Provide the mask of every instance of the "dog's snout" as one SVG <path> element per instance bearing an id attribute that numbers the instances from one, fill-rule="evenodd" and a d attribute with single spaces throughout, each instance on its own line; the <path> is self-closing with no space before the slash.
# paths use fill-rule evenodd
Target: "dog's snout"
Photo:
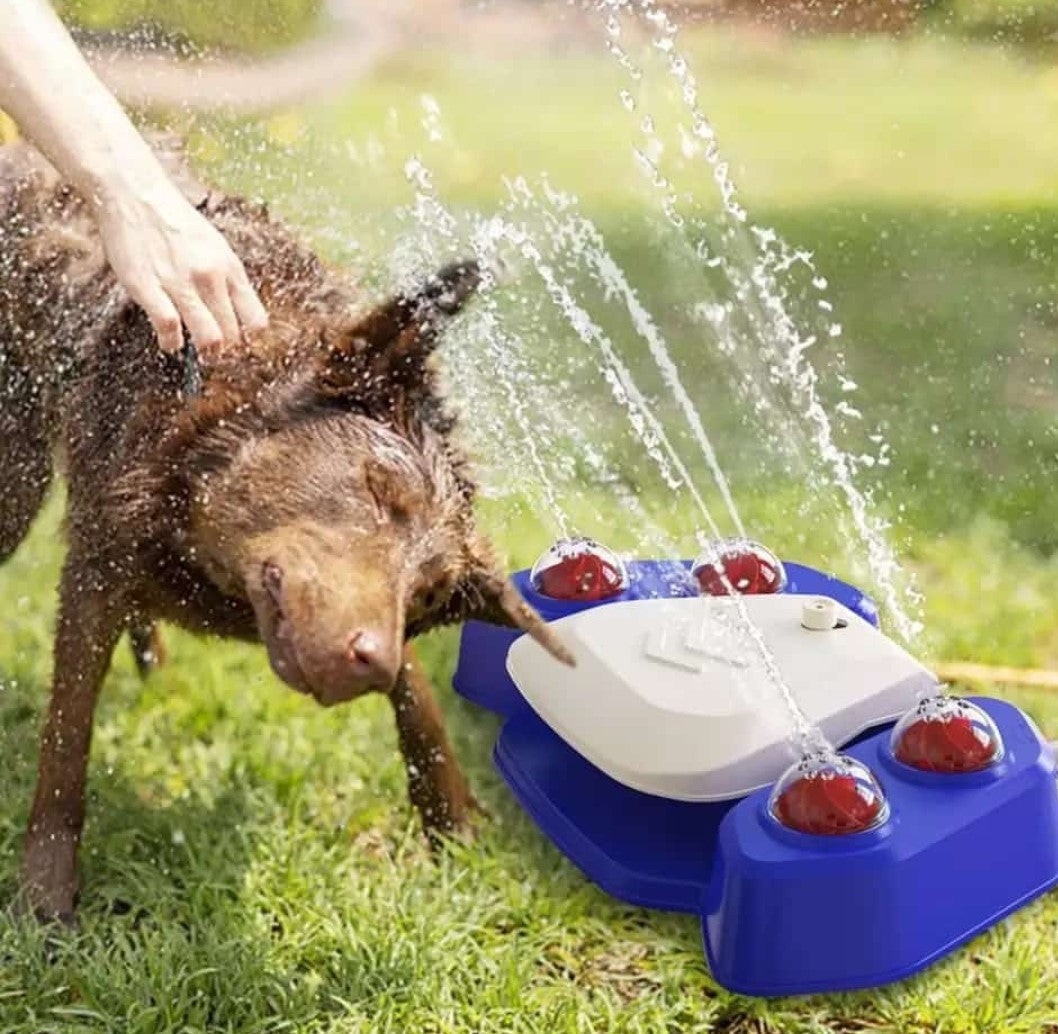
<path id="1" fill-rule="evenodd" d="M 357 677 L 382 687 L 390 687 L 399 673 L 400 655 L 398 651 L 387 647 L 385 639 L 376 633 L 366 630 L 357 630 L 349 639 L 347 655 Z"/>
<path id="2" fill-rule="evenodd" d="M 311 550 L 295 548 L 284 541 L 258 553 L 247 573 L 247 585 L 257 614 L 260 633 L 267 646 L 273 669 L 284 681 L 329 707 L 374 690 L 389 691 L 400 674 L 404 649 L 402 616 L 394 610 L 395 599 L 380 591 L 374 591 L 370 579 L 350 590 L 347 582 L 329 578 L 327 568 Z"/>

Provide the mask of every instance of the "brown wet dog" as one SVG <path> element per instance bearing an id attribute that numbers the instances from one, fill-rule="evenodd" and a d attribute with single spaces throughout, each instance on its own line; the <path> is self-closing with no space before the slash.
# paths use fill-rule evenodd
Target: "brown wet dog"
<path id="1" fill-rule="evenodd" d="M 432 627 L 475 617 L 521 627 L 563 656 L 546 627 L 509 586 L 473 523 L 473 487 L 427 361 L 445 321 L 459 310 L 480 282 L 472 264 L 447 268 L 415 292 L 365 312 L 356 292 L 259 208 L 220 195 L 203 198 L 200 207 L 234 245 L 271 315 L 270 331 L 220 360 L 207 372 L 201 396 L 185 397 L 181 361 L 158 352 L 149 324 L 107 272 L 94 226 L 81 202 L 30 148 L 17 144 L 0 151 L 0 563 L 16 549 L 43 501 L 58 454 L 68 479 L 67 556 L 61 583 L 52 699 L 42 739 L 39 778 L 21 868 L 24 903 L 41 917 L 69 917 L 75 905 L 77 849 L 84 818 L 86 770 L 96 698 L 116 642 L 128 630 L 141 665 L 148 668 L 157 642 L 152 623 L 161 619 L 209 634 L 263 640 L 277 675 L 327 707 L 377 689 L 390 696 L 409 777 L 409 793 L 431 837 L 464 827 L 473 800 L 448 742 L 432 689 L 410 655 L 406 640 Z"/>

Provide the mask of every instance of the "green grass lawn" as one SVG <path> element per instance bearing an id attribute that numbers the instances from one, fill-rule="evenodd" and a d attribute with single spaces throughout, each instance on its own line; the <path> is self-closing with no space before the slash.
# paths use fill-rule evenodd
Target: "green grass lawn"
<path id="1" fill-rule="evenodd" d="M 592 887 L 552 849 L 513 803 L 489 764 L 497 722 L 448 691 L 455 636 L 431 636 L 423 652 L 438 681 L 459 754 L 490 814 L 477 840 L 432 861 L 416 833 L 384 700 L 325 713 L 275 683 L 259 650 L 169 634 L 174 663 L 141 686 L 123 650 L 106 689 L 94 747 L 81 934 L 55 947 L 34 930 L 0 922 L 0 1031 L 9 1032 L 608 1032 L 1034 1032 L 1058 1029 L 1058 904 L 1053 896 L 1029 908 L 919 978 L 876 993 L 756 1003 L 718 990 L 703 963 L 696 921 L 620 906 Z M 1032 666 L 1058 663 L 1054 369 L 1058 150 L 1058 71 L 982 48 L 934 41 L 809 41 L 787 46 L 769 38 L 699 35 L 689 42 L 705 100 L 755 217 L 813 251 L 844 330 L 841 346 L 865 425 L 846 431 L 851 444 L 880 426 L 893 448 L 893 465 L 869 475 L 882 511 L 899 522 L 893 537 L 925 591 L 930 656 Z M 460 60 L 437 54 L 400 56 L 344 99 L 251 126 L 201 125 L 194 139 L 198 154 L 221 182 L 264 195 L 331 254 L 386 281 L 388 249 L 416 239 L 392 209 L 409 201 L 403 161 L 419 150 L 435 171 L 439 193 L 457 212 L 492 211 L 503 199 L 502 173 L 548 173 L 554 186 L 576 191 L 672 344 L 715 433 L 748 523 L 787 554 L 852 570 L 836 536 L 799 533 L 789 515 L 813 512 L 807 489 L 752 444 L 688 306 L 709 284 L 659 229 L 629 156 L 634 127 L 615 98 L 620 77 L 590 53 Z M 0 897 L 12 894 L 46 688 L 58 552 L 54 505 L 20 554 L 0 572 L 0 745 L 7 763 L 0 791 Z M 528 496 L 487 499 L 484 514 L 518 564 L 530 561 L 552 533 Z M 512 288 L 502 310 L 527 334 L 529 358 L 542 363 L 574 347 L 567 327 Z M 635 547 L 635 528 L 606 524 L 611 495 L 564 474 L 558 488 L 580 525 L 623 548 Z M 606 299 L 574 276 L 575 286 L 645 378 L 650 375 L 626 323 Z M 696 519 L 686 503 L 651 493 L 644 504 L 678 541 L 691 543 Z M 1010 692 L 1050 736 L 1058 736 L 1058 696 Z M 450 142 L 430 146 L 420 125 L 422 93 L 436 97 Z M 650 77 L 647 107 L 670 121 L 676 102 Z M 681 191 L 705 182 L 690 162 L 675 164 Z M 587 412 L 616 424 L 585 386 Z M 615 445 L 614 462 L 631 478 L 635 462 Z M 806 301 L 794 298 L 799 317 L 816 319 Z"/>
<path id="2" fill-rule="evenodd" d="M 696 920 L 621 906 L 593 887 L 554 851 L 514 803 L 488 762 L 497 721 L 446 691 L 442 696 L 457 750 L 489 814 L 476 841 L 431 859 L 407 803 L 389 707 L 381 698 L 327 713 L 274 682 L 258 649 L 204 642 L 170 631 L 174 662 L 142 685 L 121 649 L 102 702 L 93 754 L 89 819 L 83 851 L 82 932 L 54 945 L 37 929 L 0 922 L 0 1028 L 7 1032 L 406 1032 L 747 1031 L 1038 1032 L 1058 1021 L 1058 947 L 1053 936 L 1058 904 L 1053 896 L 1032 906 L 923 976 L 880 992 L 772 1002 L 746 1000 L 717 989 L 703 963 Z M 6 763 L 0 793 L 0 895 L 11 897 L 35 763 L 37 722 L 47 686 L 53 579 L 57 572 L 54 506 L 27 546 L 0 575 L 5 608 L 0 633 L 5 682 L 0 697 L 0 745 Z M 946 595 L 934 616 L 957 642 L 1008 658 L 1025 650 L 1048 597 L 1027 562 L 1011 572 L 990 561 L 981 578 L 943 579 Z M 1013 693 L 1048 734 L 1058 735 L 1058 699 L 1041 693 Z M 430 637 L 423 655 L 440 680 L 446 680 L 454 662 L 454 637 Z M 923 558 L 943 572 L 956 567 L 949 544 Z M 996 542 L 987 532 L 958 545 L 990 556 Z M 968 617 L 983 588 L 999 601 L 986 613 Z"/>

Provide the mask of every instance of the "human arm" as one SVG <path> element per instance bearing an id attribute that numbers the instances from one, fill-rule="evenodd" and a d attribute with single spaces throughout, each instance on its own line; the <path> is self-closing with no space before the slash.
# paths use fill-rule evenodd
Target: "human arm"
<path id="1" fill-rule="evenodd" d="M 108 261 L 131 297 L 147 311 L 163 349 L 177 352 L 183 343 L 182 322 L 207 361 L 226 342 L 265 326 L 268 318 L 239 260 L 221 234 L 186 200 L 111 94 L 93 72 L 46 0 L 0 0 L 0 105 L 88 202 L 97 219 Z"/>

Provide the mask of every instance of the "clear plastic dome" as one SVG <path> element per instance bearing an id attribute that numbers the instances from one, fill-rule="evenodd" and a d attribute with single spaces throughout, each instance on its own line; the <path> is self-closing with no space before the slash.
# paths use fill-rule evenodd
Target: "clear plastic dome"
<path id="1" fill-rule="evenodd" d="M 1004 752 L 1002 738 L 994 722 L 981 708 L 967 700 L 938 693 L 925 699 L 901 718 L 894 728 L 891 737 L 891 748 L 895 757 L 903 763 L 921 770 L 942 773 L 963 773 L 981 770 L 1001 759 Z"/>
<path id="2" fill-rule="evenodd" d="M 888 804 L 880 785 L 869 768 L 850 756 L 828 752 L 807 754 L 787 770 L 776 784 L 769 799 L 769 809 L 773 817 L 784 826 L 797 831 L 819 835 L 843 835 L 865 831 L 883 823 L 889 814 Z"/>
<path id="3" fill-rule="evenodd" d="M 703 594 L 715 596 L 730 595 L 727 582 L 740 595 L 770 594 L 779 592 L 786 586 L 787 576 L 781 561 L 763 545 L 744 537 L 714 540 L 693 563 L 692 572 Z"/>
<path id="4" fill-rule="evenodd" d="M 530 574 L 531 584 L 537 592 L 555 599 L 575 601 L 597 601 L 610 598 L 622 592 L 628 586 L 628 572 L 623 562 L 613 551 L 589 538 L 575 537 L 559 540 L 538 559 Z"/>

